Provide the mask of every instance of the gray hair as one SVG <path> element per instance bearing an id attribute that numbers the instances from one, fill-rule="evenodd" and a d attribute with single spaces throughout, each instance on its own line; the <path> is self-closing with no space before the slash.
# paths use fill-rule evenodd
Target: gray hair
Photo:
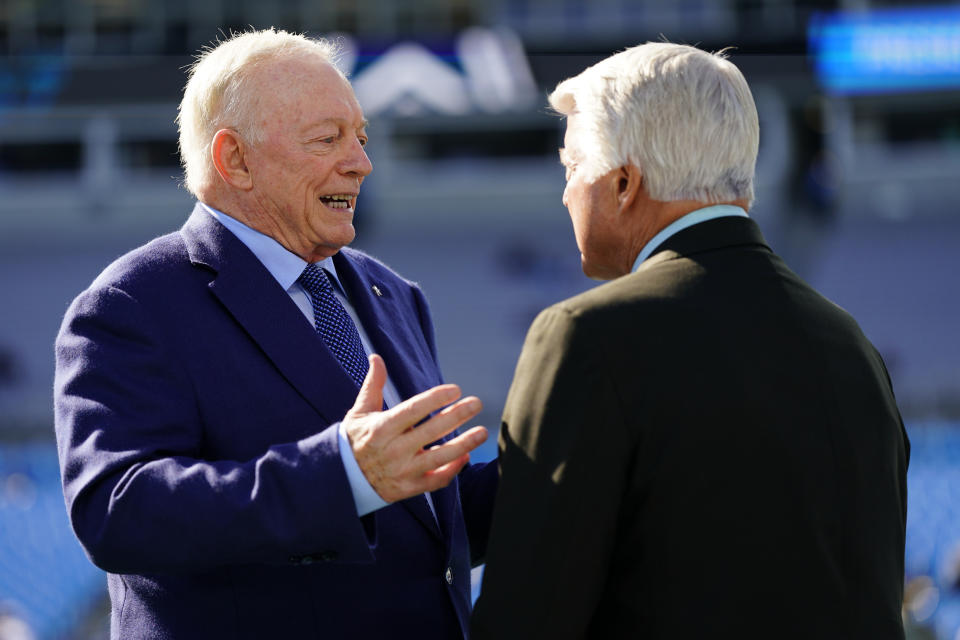
<path id="1" fill-rule="evenodd" d="M 688 200 L 719 202 L 754 198 L 753 179 L 759 143 L 758 117 L 752 95 L 742 74 L 721 52 L 712 54 L 690 46 L 667 43 L 647 43 L 622 51 L 561 82 L 549 96 L 550 105 L 563 116 L 577 113 L 587 126 L 588 135 L 584 137 L 583 161 L 588 181 L 627 164 L 634 164 L 642 170 L 648 196 L 659 201 Z"/>
<path id="2" fill-rule="evenodd" d="M 227 39 L 203 50 L 188 70 L 188 79 L 177 117 L 180 154 L 185 173 L 185 187 L 195 196 L 215 178 L 215 170 L 209 154 L 215 132 L 223 128 L 237 129 L 250 143 L 259 143 L 261 136 L 256 117 L 257 96 L 252 94 L 248 84 L 252 69 L 265 62 L 289 57 L 316 56 L 335 67 L 338 47 L 330 41 L 310 39 L 305 36 L 271 29 L 233 34 Z"/>

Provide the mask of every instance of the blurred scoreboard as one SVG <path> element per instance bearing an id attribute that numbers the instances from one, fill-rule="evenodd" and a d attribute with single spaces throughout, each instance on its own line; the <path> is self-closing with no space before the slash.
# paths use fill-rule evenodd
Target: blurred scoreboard
<path id="1" fill-rule="evenodd" d="M 811 20 L 808 33 L 810 49 L 820 83 L 830 94 L 843 95 L 935 90 L 960 87 L 960 5 L 923 8 L 919 7 L 818 14 Z"/>

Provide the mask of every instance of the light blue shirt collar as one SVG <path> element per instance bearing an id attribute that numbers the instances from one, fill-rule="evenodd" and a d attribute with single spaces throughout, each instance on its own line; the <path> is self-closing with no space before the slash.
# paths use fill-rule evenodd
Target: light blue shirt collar
<path id="1" fill-rule="evenodd" d="M 307 264 L 304 260 L 284 247 L 273 238 L 253 229 L 232 217 L 206 204 L 201 202 L 204 209 L 229 230 L 250 249 L 284 290 L 289 290 L 297 281 Z M 343 290 L 331 257 L 316 263 L 332 274 L 338 285 Z"/>
<path id="2" fill-rule="evenodd" d="M 749 217 L 745 210 L 735 205 L 712 205 L 691 212 L 679 218 L 664 228 L 646 243 L 636 259 L 631 271 L 635 272 L 644 261 L 666 240 L 680 231 L 702 222 L 722 217 L 732 216 Z"/>

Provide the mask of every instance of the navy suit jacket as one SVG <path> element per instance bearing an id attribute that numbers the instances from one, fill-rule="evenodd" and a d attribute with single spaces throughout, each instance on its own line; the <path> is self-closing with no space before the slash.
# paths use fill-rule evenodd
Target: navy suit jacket
<path id="1" fill-rule="evenodd" d="M 338 449 L 337 425 L 356 399 L 357 389 L 287 294 L 245 245 L 198 206 L 180 231 L 155 240 L 112 263 L 70 306 L 57 339 L 55 393 L 56 429 L 66 503 L 74 530 L 93 562 L 107 572 L 112 605 L 112 638 L 371 638 L 375 637 L 464 638 L 470 612 L 470 567 L 482 557 L 497 479 L 495 464 L 468 466 L 447 488 L 433 493 L 436 520 L 422 495 L 358 518 Z M 345 248 L 333 257 L 342 283 L 402 398 L 441 383 L 432 326 L 421 290 L 366 254 Z"/>

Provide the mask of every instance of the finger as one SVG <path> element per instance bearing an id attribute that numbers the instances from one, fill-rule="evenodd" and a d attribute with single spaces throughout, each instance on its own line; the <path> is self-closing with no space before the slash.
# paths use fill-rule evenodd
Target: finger
<path id="1" fill-rule="evenodd" d="M 460 388 L 450 383 L 434 387 L 411 398 L 395 406 L 387 412 L 387 418 L 383 431 L 395 436 L 400 434 L 423 420 L 427 416 L 460 398 Z"/>
<path id="2" fill-rule="evenodd" d="M 440 467 L 425 474 L 420 475 L 408 482 L 404 490 L 398 493 L 396 499 L 387 501 L 394 501 L 437 490 L 447 486 L 469 461 L 469 454 L 465 454 Z"/>
<path id="3" fill-rule="evenodd" d="M 415 475 L 422 475 L 434 472 L 468 454 L 487 440 L 488 432 L 485 427 L 478 426 L 446 442 L 419 453 L 415 461 L 414 471 Z"/>
<path id="4" fill-rule="evenodd" d="M 407 440 L 411 442 L 411 446 L 418 449 L 438 440 L 478 414 L 482 409 L 482 403 L 478 398 L 470 396 L 446 408 L 415 429 L 403 436 Z"/>
<path id="5" fill-rule="evenodd" d="M 469 454 L 465 454 L 452 461 L 424 475 L 424 486 L 423 491 L 434 491 L 446 487 L 470 460 Z"/>
<path id="6" fill-rule="evenodd" d="M 385 364 L 382 358 L 376 354 L 372 354 L 368 357 L 369 368 L 351 411 L 355 416 L 382 410 L 383 406 L 383 390 L 387 377 Z"/>

